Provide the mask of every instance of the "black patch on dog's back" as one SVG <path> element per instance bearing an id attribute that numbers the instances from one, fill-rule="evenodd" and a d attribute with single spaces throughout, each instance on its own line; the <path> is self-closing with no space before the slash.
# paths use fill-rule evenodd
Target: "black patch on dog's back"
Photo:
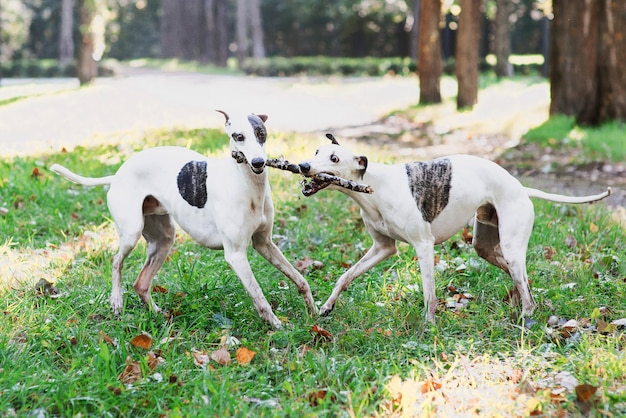
<path id="1" fill-rule="evenodd" d="M 186 202 L 195 207 L 199 208 L 203 208 L 207 201 L 207 190 L 206 186 L 207 174 L 207 163 L 204 161 L 190 161 L 182 167 L 178 174 L 177 179 L 178 189 L 181 196 Z"/>
<path id="2" fill-rule="evenodd" d="M 424 220 L 430 223 L 441 213 L 448 203 L 451 186 L 452 169 L 450 160 L 446 158 L 427 162 L 415 162 L 406 164 L 406 171 L 408 179 L 408 183 L 411 193 L 415 200 L 418 209 L 421 213 Z"/>

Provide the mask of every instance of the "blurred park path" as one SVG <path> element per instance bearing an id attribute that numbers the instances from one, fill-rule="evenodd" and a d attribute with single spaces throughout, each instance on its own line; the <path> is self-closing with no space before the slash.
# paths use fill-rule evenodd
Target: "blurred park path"
<path id="1" fill-rule="evenodd" d="M 268 127 L 272 131 L 305 132 L 371 124 L 392 110 L 405 108 L 418 102 L 419 95 L 418 80 L 413 77 L 356 78 L 269 78 L 126 69 L 120 77 L 100 78 L 91 87 L 79 88 L 76 81 L 69 79 L 27 82 L 3 80 L 0 90 L 0 102 L 23 96 L 29 97 L 0 106 L 0 153 L 5 156 L 53 151 L 74 146 L 107 142 L 108 134 L 128 132 L 129 139 L 135 139 L 145 130 L 157 128 L 184 128 L 221 127 L 224 119 L 214 109 L 269 114 Z M 539 119 L 547 117 L 549 96 L 546 82 L 538 86 L 523 86 L 521 91 L 510 88 L 499 91 L 490 98 L 480 98 L 478 111 L 457 114 L 452 107 L 442 114 L 427 115 L 447 128 L 464 121 L 484 130 L 490 125 L 495 129 L 515 135 L 520 133 L 507 127 L 511 124 L 519 125 L 520 114 L 529 114 L 529 108 L 538 109 Z M 452 98 L 456 92 L 455 82 L 445 78 L 442 82 L 442 95 Z"/>

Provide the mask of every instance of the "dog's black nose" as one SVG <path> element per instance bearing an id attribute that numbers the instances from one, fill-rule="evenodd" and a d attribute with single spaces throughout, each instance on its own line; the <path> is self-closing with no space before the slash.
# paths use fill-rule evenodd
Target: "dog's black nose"
<path id="1" fill-rule="evenodd" d="M 265 160 L 262 158 L 259 157 L 252 159 L 251 163 L 252 167 L 253 167 L 257 169 L 264 167 L 265 163 Z"/>
<path id="2" fill-rule="evenodd" d="M 301 163 L 300 162 L 299 166 L 302 173 L 307 173 L 309 172 L 311 167 L 309 163 L 305 162 Z"/>

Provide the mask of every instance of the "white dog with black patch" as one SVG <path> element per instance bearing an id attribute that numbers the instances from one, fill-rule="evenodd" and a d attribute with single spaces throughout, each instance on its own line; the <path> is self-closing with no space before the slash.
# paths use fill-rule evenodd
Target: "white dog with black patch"
<path id="1" fill-rule="evenodd" d="M 299 164 L 301 173 L 309 177 L 323 173 L 365 183 L 373 188 L 372 194 L 358 192 L 320 181 L 316 178 L 304 185 L 303 193 L 309 196 L 326 187 L 343 192 L 359 204 L 363 221 L 374 242 L 365 255 L 339 278 L 330 296 L 320 310 L 320 314 L 325 315 L 331 312 L 340 294 L 353 280 L 396 252 L 396 241 L 406 242 L 414 247 L 420 266 L 427 320 L 433 321 L 437 305 L 434 282 L 434 246 L 448 239 L 466 224 L 471 217 L 475 217 L 473 244 L 479 256 L 508 273 L 512 278 L 522 303 L 522 313 L 527 316 L 532 314 L 536 304 L 530 292 L 526 268 L 526 251 L 534 220 L 534 210 L 530 197 L 565 203 L 586 203 L 600 200 L 610 195 L 610 187 L 603 194 L 581 197 L 569 197 L 524 187 L 502 167 L 488 160 L 468 155 L 455 155 L 424 162 L 388 165 L 369 163 L 366 157 L 355 155 L 345 147 L 341 147 L 332 135 L 326 134 L 333 143 L 321 147 L 311 160 Z"/>
<path id="2" fill-rule="evenodd" d="M 147 259 L 133 287 L 142 300 L 154 310 L 159 311 L 151 296 L 151 285 L 154 277 L 168 255 L 175 238 L 175 222 L 197 242 L 211 249 L 223 249 L 226 260 L 239 278 L 254 304 L 260 316 L 276 328 L 281 328 L 281 322 L 273 312 L 254 276 L 247 258 L 247 250 L 250 240 L 255 249 L 274 266 L 294 282 L 303 297 L 310 314 L 317 313 L 309 285 L 299 272 L 290 264 L 272 240 L 274 210 L 265 163 L 267 159 L 264 146 L 266 140 L 265 115 L 243 115 L 239 118 L 232 118 L 222 112 L 226 118 L 225 129 L 230 139 L 231 153 L 245 157 L 246 165 L 231 158 L 209 158 L 183 147 L 158 147 L 139 152 L 126 161 L 114 175 L 98 178 L 85 178 L 57 164 L 50 166 L 51 170 L 76 183 L 87 186 L 110 185 L 107 197 L 108 206 L 119 236 L 119 250 L 113 260 L 111 306 L 116 315 L 121 312 L 123 305 L 121 278 L 123 262 L 143 235 L 147 242 Z"/>

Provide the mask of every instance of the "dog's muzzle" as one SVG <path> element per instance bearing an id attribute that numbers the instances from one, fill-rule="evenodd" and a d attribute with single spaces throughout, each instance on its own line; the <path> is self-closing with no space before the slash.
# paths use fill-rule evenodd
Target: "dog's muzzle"
<path id="1" fill-rule="evenodd" d="M 265 166 L 265 159 L 258 157 L 253 159 L 252 160 L 250 164 L 253 172 L 257 173 L 258 174 L 262 173 Z"/>
<path id="2" fill-rule="evenodd" d="M 309 197 L 330 185 L 330 182 L 326 182 L 317 178 L 312 178 L 310 179 L 303 179 L 301 183 L 302 187 L 301 191 L 304 196 Z M 311 167 L 309 163 L 305 162 L 299 164 L 300 171 L 303 176 L 307 177 L 311 177 L 310 171 Z"/>
<path id="3" fill-rule="evenodd" d="M 260 157 L 256 157 L 251 161 L 250 166 L 252 171 L 256 174 L 260 174 L 264 171 L 265 163 L 265 159 Z M 241 164 L 248 163 L 246 158 L 242 152 L 238 151 L 232 151 L 231 154 L 232 158 L 238 163 Z"/>

